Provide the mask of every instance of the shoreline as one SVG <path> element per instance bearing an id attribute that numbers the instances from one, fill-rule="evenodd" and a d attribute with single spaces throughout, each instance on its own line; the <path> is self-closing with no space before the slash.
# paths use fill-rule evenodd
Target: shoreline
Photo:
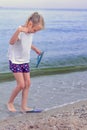
<path id="1" fill-rule="evenodd" d="M 87 66 L 64 66 L 66 67 L 61 67 L 47 68 L 43 68 L 31 69 L 31 77 L 42 76 L 53 75 L 56 74 L 54 75 L 58 74 L 62 74 L 74 72 L 87 71 Z M 0 84 L 2 82 L 13 81 L 14 80 L 14 76 L 13 76 L 12 72 L 3 72 L 5 73 L 0 73 Z"/>
<path id="2" fill-rule="evenodd" d="M 0 91 L 2 92 L 0 100 L 1 98 L 0 113 L 1 117 L 0 124 L 0 130 L 26 130 L 78 130 L 76 129 L 83 130 L 87 130 L 87 83 L 86 79 L 87 75 L 87 71 L 83 72 L 79 72 L 66 74 L 58 75 L 46 76 L 31 78 L 32 85 L 31 88 L 29 98 L 29 106 L 35 106 L 35 108 L 44 108 L 42 109 L 46 110 L 41 113 L 28 113 L 26 114 L 20 113 L 20 107 L 19 102 L 20 104 L 21 95 L 17 98 L 16 103 L 17 113 L 9 113 L 5 104 L 6 103 L 10 93 L 13 88 L 12 85 L 13 87 L 15 83 L 14 81 L 12 82 L 1 83 Z M 4 90 L 2 89 L 7 90 L 9 91 L 3 91 Z M 54 83 L 55 81 L 55 85 L 54 87 Z M 4 101 L 3 99 L 4 96 Z M 9 90 L 8 89 L 9 86 Z"/>
<path id="3" fill-rule="evenodd" d="M 32 86 L 31 86 L 28 105 L 32 107 L 39 108 L 43 108 L 45 111 L 41 113 L 33 113 L 24 114 L 20 113 L 20 101 L 21 97 L 20 93 L 15 103 L 15 107 L 18 109 L 17 113 L 9 113 L 5 104 L 7 104 L 6 103 L 11 91 L 12 91 L 14 84 L 15 86 L 15 81 L 10 82 L 4 82 L 0 84 L 1 97 L 0 98 L 0 119 L 1 117 L 0 124 L 0 130 L 26 130 L 78 130 L 76 129 L 83 130 L 87 130 L 87 81 L 86 79 L 87 75 L 87 71 L 83 71 L 85 72 L 79 72 L 64 74 L 59 75 L 61 74 L 56 75 L 46 76 L 31 78 Z"/>
<path id="4" fill-rule="evenodd" d="M 35 114 L 36 113 L 23 114 L 18 116 L 12 117 L 10 117 L 7 119 L 0 121 L 0 129 L 3 130 L 10 130 L 8 129 L 16 130 L 14 129 L 19 130 L 45 130 L 43 129 L 48 130 L 74 130 L 72 129 L 77 130 L 77 129 L 80 130 L 87 130 L 87 99 L 85 100 L 79 101 L 74 103 L 68 104 L 61 107 L 56 108 L 46 111 L 45 111 L 41 113 Z"/>

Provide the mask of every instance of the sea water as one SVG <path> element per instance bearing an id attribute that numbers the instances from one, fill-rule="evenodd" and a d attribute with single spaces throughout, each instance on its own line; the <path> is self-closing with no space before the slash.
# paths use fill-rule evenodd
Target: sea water
<path id="1" fill-rule="evenodd" d="M 33 12 L 37 11 L 41 14 L 42 14 L 45 20 L 45 29 L 35 34 L 33 40 L 33 44 L 41 50 L 45 52 L 44 55 L 43 59 L 39 67 L 45 68 L 48 67 L 58 67 L 73 66 L 77 66 L 82 65 L 83 67 L 87 65 L 87 10 L 73 10 L 67 9 L 69 10 L 60 9 L 62 10 L 56 9 L 10 9 L 1 8 L 0 11 L 0 72 L 7 72 L 9 71 L 8 64 L 8 56 L 7 52 L 8 52 L 9 41 L 11 37 L 19 25 L 23 25 L 26 21 L 29 15 L 30 16 Z M 31 51 L 31 63 L 30 61 L 31 68 L 35 68 L 36 64 L 37 54 L 34 53 L 36 52 Z"/>

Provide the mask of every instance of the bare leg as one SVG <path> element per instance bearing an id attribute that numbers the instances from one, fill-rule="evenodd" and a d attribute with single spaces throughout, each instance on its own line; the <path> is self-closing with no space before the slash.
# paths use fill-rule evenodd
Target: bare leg
<path id="1" fill-rule="evenodd" d="M 22 92 L 22 98 L 21 109 L 24 111 L 32 110 L 31 109 L 27 107 L 27 103 L 29 90 L 30 84 L 30 73 L 24 73 L 25 87 Z"/>
<path id="2" fill-rule="evenodd" d="M 24 80 L 23 73 L 14 73 L 14 76 L 17 82 L 17 85 L 13 91 L 7 105 L 9 111 L 15 112 L 16 110 L 14 106 L 14 100 L 20 91 L 25 87 L 24 82 Z"/>

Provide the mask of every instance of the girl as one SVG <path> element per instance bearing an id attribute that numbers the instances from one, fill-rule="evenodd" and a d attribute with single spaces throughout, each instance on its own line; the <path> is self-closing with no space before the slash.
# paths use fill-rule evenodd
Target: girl
<path id="1" fill-rule="evenodd" d="M 12 71 L 17 83 L 17 85 L 13 91 L 9 100 L 7 104 L 8 110 L 12 112 L 15 112 L 16 110 L 14 104 L 14 100 L 21 90 L 22 92 L 22 97 L 21 106 L 21 110 L 26 112 L 27 111 L 32 111 L 32 108 L 29 108 L 27 105 L 28 95 L 30 84 L 30 70 L 29 66 L 30 56 L 30 50 L 33 49 L 37 54 L 41 54 L 41 51 L 38 49 L 33 45 L 32 44 L 32 37 L 34 33 L 43 29 L 44 27 L 44 20 L 42 16 L 36 12 L 30 16 L 24 26 L 19 26 L 15 33 L 13 35 L 11 39 L 10 38 L 9 53 L 9 62 L 10 70 Z"/>

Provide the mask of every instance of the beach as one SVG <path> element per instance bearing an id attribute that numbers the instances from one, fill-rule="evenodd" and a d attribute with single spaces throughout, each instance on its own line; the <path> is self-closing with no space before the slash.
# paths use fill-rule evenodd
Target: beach
<path id="1" fill-rule="evenodd" d="M 42 60 L 38 68 L 36 68 L 37 59 L 37 55 L 31 50 L 31 60 L 30 64 L 31 72 L 31 86 L 29 92 L 28 102 L 28 106 L 34 108 L 39 108 L 44 111 L 41 113 L 31 113 L 25 114 L 20 112 L 21 96 L 21 92 L 17 97 L 14 104 L 17 110 L 18 111 L 14 113 L 10 113 L 7 109 L 6 105 L 8 101 L 10 95 L 16 84 L 16 83 L 12 74 L 9 70 L 8 59 L 8 50 L 9 40 L 14 31 L 18 26 L 24 24 L 25 20 L 35 9 L 27 9 L 23 8 L 23 9 L 4 8 L 0 8 L 1 30 L 0 29 L 1 34 L 0 39 L 1 43 L 0 44 L 0 84 L 0 130 L 87 130 L 87 72 L 87 28 L 86 30 L 87 22 L 87 10 L 69 9 L 37 9 L 44 17 L 46 25 L 45 31 L 37 32 L 35 35 L 33 41 L 34 45 L 40 49 L 40 50 L 45 52 Z M 9 20 L 8 17 L 8 13 L 9 15 Z"/>
<path id="2" fill-rule="evenodd" d="M 55 108 L 44 112 L 35 114 L 36 113 L 32 113 L 24 114 L 19 116 L 13 117 L 9 117 L 11 118 L 1 121 L 0 122 L 0 130 L 87 130 L 87 100 L 82 101 L 78 102 L 72 104 L 66 105 L 62 107 Z"/>
<path id="3" fill-rule="evenodd" d="M 87 130 L 87 81 L 86 79 L 87 75 L 87 71 L 83 71 L 81 72 L 75 72 L 63 74 L 57 74 L 53 75 L 43 76 L 32 77 L 31 80 L 31 86 L 29 96 L 28 105 L 32 107 L 43 109 L 43 113 L 29 113 L 25 114 L 20 112 L 20 110 L 21 92 L 18 96 L 15 102 L 15 106 L 18 112 L 14 113 L 8 112 L 6 105 L 7 102 L 11 92 L 16 83 L 13 81 L 4 82 L 0 83 L 0 93 L 1 91 L 0 98 L 0 124 L 0 130 Z"/>

